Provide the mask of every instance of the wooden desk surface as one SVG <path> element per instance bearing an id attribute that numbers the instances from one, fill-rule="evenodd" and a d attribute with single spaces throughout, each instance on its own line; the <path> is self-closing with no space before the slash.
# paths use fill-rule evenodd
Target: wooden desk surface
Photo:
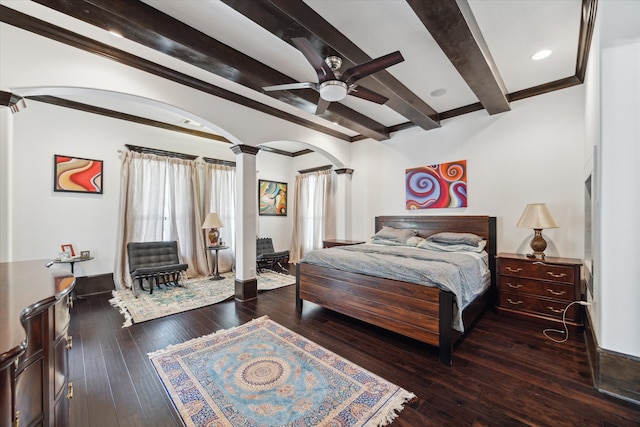
<path id="1" fill-rule="evenodd" d="M 1 327 L 0 334 L 0 359 L 20 346 L 25 341 L 26 333 L 20 321 L 21 314 L 25 309 L 32 308 L 42 302 L 53 299 L 59 299 L 71 291 L 75 282 L 75 277 L 68 272 L 54 267 L 48 269 L 45 265 L 49 260 L 39 260 L 37 261 L 27 261 L 0 263 L 0 323 Z"/>

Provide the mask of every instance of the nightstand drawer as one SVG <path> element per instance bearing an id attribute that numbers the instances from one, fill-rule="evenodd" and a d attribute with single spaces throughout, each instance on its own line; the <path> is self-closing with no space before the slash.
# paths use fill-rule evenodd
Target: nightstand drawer
<path id="1" fill-rule="evenodd" d="M 527 294 L 561 300 L 572 301 L 575 299 L 574 288 L 573 284 L 565 284 L 535 280 L 506 275 L 498 277 L 498 289 L 505 291 L 521 294 Z"/>
<path id="2" fill-rule="evenodd" d="M 568 303 L 515 293 L 502 291 L 499 296 L 499 306 L 505 308 L 513 310 L 530 312 L 531 313 L 562 319 L 564 309 L 567 307 Z M 568 321 L 576 321 L 578 310 L 579 305 L 573 304 L 567 311 L 565 318 Z"/>
<path id="3" fill-rule="evenodd" d="M 501 259 L 499 271 L 499 275 L 504 275 L 537 279 L 546 280 L 570 284 L 575 284 L 574 268 L 570 266 L 565 266 L 550 264 L 540 261 L 530 262 L 511 259 Z"/>

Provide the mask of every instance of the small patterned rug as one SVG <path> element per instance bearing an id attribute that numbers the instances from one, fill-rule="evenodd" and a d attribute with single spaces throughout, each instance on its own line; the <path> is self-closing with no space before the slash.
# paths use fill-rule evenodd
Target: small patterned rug
<path id="1" fill-rule="evenodd" d="M 238 327 L 222 331 L 148 354 L 178 412 L 187 426 L 235 426 L 239 427 L 270 426 L 385 426 L 392 422 L 403 408 L 415 395 L 377 376 L 263 316 Z"/>
<path id="2" fill-rule="evenodd" d="M 114 306 L 118 308 L 125 318 L 123 327 L 128 327 L 134 323 L 138 323 L 182 312 L 221 302 L 233 297 L 235 293 L 235 276 L 230 272 L 222 280 L 212 281 L 207 278 L 192 279 L 181 282 L 183 287 L 163 286 L 154 289 L 153 294 L 137 290 L 137 298 L 133 291 L 129 290 L 119 291 L 113 291 L 113 297 L 109 302 Z M 295 276 L 266 271 L 257 276 L 258 291 L 270 290 L 295 284 Z"/>

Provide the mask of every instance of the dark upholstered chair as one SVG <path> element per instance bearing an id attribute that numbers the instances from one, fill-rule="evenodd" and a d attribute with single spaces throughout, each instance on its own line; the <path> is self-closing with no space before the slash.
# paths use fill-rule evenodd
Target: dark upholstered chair
<path id="1" fill-rule="evenodd" d="M 127 244 L 127 250 L 130 273 L 134 281 L 138 279 L 141 290 L 145 290 L 143 286 L 143 280 L 147 279 L 149 283 L 149 293 L 152 294 L 154 283 L 158 286 L 162 283 L 167 284 L 179 285 L 180 273 L 187 270 L 188 264 L 180 263 L 176 241 L 159 241 L 157 242 L 131 242 Z"/>
<path id="2" fill-rule="evenodd" d="M 283 266 L 288 265 L 289 259 L 289 251 L 283 251 L 275 252 L 271 238 L 257 238 L 256 245 L 256 250 L 257 272 L 261 273 L 263 269 L 268 269 L 273 270 L 276 265 L 285 271 L 289 269 Z"/>

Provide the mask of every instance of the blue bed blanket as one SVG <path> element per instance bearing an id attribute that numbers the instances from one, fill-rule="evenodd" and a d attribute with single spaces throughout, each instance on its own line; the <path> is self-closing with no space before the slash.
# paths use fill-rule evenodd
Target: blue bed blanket
<path id="1" fill-rule="evenodd" d="M 312 251 L 304 255 L 300 262 L 351 272 L 439 288 L 452 292 L 455 296 L 454 319 L 452 326 L 463 333 L 461 311 L 490 284 L 490 273 L 488 269 L 488 256 L 486 252 L 479 253 L 469 252 L 442 252 L 412 247 L 398 246 L 388 246 L 376 244 L 361 244 L 349 246 L 342 246 Z"/>

